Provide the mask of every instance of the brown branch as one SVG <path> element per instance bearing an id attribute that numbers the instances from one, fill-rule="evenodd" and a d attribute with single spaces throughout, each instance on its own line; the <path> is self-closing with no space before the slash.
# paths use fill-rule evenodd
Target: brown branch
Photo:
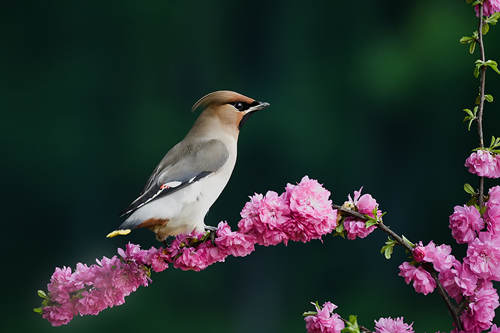
<path id="1" fill-rule="evenodd" d="M 461 310 L 455 306 L 451 301 L 450 297 L 442 285 L 439 280 L 437 271 L 434 270 L 433 266 L 427 263 L 422 266 L 428 271 L 436 282 L 438 292 L 444 301 L 455 324 L 455 326 L 460 332 L 463 328 L 459 318 Z M 381 230 L 388 234 L 407 250 L 411 253 L 413 250 L 413 246 L 407 242 L 388 227 L 381 221 L 376 224 Z M 366 216 L 355 211 L 334 204 L 333 207 L 338 210 L 342 213 L 347 214 L 365 221 L 369 219 Z"/>
<path id="2" fill-rule="evenodd" d="M 438 277 L 438 273 L 434 269 L 429 263 L 423 265 L 425 269 L 429 272 L 435 281 L 437 286 L 438 292 L 447 306 L 449 312 L 453 319 L 459 332 L 463 329 L 462 324 L 459 318 L 460 314 L 462 310 L 458 307 L 453 304 L 450 297 L 440 282 Z"/>
<path id="3" fill-rule="evenodd" d="M 480 88 L 480 99 L 478 115 L 478 131 L 480 146 L 480 148 L 484 148 L 483 130 L 483 126 L 482 124 L 483 120 L 483 116 L 485 96 L 485 79 L 487 67 L 482 65 L 481 69 Z M 478 29 L 479 39 L 479 44 L 481 55 L 481 59 L 483 63 L 486 61 L 484 44 L 483 41 L 483 34 L 482 30 L 484 22 L 483 21 L 483 10 L 484 12 L 483 4 L 480 4 L 479 13 L 479 25 Z M 482 207 L 484 203 L 484 177 L 480 177 L 479 196 L 479 207 Z"/>

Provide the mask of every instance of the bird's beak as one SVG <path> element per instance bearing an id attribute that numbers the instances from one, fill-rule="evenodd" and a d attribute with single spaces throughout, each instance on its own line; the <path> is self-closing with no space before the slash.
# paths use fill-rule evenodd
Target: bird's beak
<path id="1" fill-rule="evenodd" d="M 243 116 L 240 121 L 238 125 L 239 130 L 248 119 L 250 115 L 257 111 L 262 110 L 268 107 L 270 104 L 266 102 L 254 101 L 251 105 L 247 110 L 243 112 Z"/>
<path id="2" fill-rule="evenodd" d="M 255 101 L 244 113 L 246 114 L 244 115 L 257 111 L 262 110 L 268 107 L 270 104 L 266 102 Z"/>

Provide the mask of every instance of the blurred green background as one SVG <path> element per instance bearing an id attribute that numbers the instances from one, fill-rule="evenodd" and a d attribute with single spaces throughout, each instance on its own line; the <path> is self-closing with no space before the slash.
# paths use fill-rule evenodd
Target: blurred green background
<path id="1" fill-rule="evenodd" d="M 304 174 L 317 179 L 332 191 L 334 202 L 343 203 L 347 194 L 362 186 L 387 209 L 386 223 L 410 239 L 451 243 L 447 219 L 454 205 L 467 201 L 461 186 L 467 181 L 476 184 L 462 165 L 469 151 L 477 145 L 476 129 L 466 132 L 461 109 L 472 105 L 478 84 L 472 76 L 472 64 L 478 55 L 470 56 L 457 40 L 474 29 L 476 21 L 464 1 L 199 1 L 4 1 L 1 6 L 0 98 L 2 147 L 3 211 L 1 332 L 128 332 L 149 331 L 178 332 L 305 332 L 302 312 L 311 309 L 309 302 L 330 300 L 339 305 L 340 315 L 358 314 L 360 323 L 369 327 L 381 316 L 404 316 L 420 332 L 449 331 L 452 324 L 439 295 L 416 295 L 397 274 L 397 267 L 405 258 L 400 248 L 389 262 L 378 253 L 387 236 L 375 231 L 368 239 L 352 241 L 329 237 L 320 242 L 261 248 L 246 258 L 232 258 L 198 273 L 170 269 L 154 276 L 152 285 L 129 296 L 125 305 L 106 310 L 96 317 L 78 317 L 66 327 L 54 328 L 30 310 L 41 303 L 35 290 L 44 289 L 55 266 L 74 266 L 78 261 L 92 263 L 96 257 L 109 256 L 130 240 L 148 247 L 157 244 L 148 230 L 110 240 L 103 237 L 121 222 L 117 215 L 139 193 L 153 168 L 167 150 L 183 137 L 198 115 L 188 112 L 196 99 L 213 90 L 230 89 L 272 104 L 269 109 L 251 118 L 240 134 L 238 161 L 231 181 L 206 218 L 208 225 L 226 219 L 235 228 L 242 207 L 253 192 L 282 191 L 287 182 L 297 182 Z M 497 103 L 486 105 L 486 136 L 499 135 L 500 111 Z M 487 58 L 500 60 L 500 31 L 496 26 L 486 38 Z M 487 92 L 500 97 L 500 76 L 488 73 Z M 463 254 L 465 248 L 456 246 L 456 254 Z"/>

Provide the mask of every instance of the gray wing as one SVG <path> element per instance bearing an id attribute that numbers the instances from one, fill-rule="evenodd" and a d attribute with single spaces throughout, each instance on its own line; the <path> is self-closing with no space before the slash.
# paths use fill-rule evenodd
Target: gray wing
<path id="1" fill-rule="evenodd" d="M 152 201 L 181 189 L 215 172 L 224 165 L 230 154 L 225 146 L 220 140 L 212 140 L 190 144 L 180 143 L 175 146 L 166 154 L 149 179 L 143 191 L 137 199 L 133 201 L 125 211 L 120 215 L 123 217 L 128 217 L 137 209 Z"/>

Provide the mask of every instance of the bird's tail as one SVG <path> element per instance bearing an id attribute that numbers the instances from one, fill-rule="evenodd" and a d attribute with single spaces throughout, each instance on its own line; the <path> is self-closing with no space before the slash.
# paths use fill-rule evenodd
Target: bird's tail
<path id="1" fill-rule="evenodd" d="M 136 220 L 126 219 L 119 227 L 119 228 L 109 233 L 106 237 L 108 238 L 112 238 L 116 236 L 129 234 L 133 229 L 137 228 L 140 223 L 140 222 Z"/>
<path id="2" fill-rule="evenodd" d="M 131 229 L 118 229 L 111 232 L 106 235 L 107 238 L 112 238 L 119 235 L 126 235 L 130 233 L 131 231 Z"/>
<path id="3" fill-rule="evenodd" d="M 126 235 L 130 233 L 133 229 L 140 228 L 151 228 L 157 226 L 161 226 L 167 224 L 169 220 L 167 219 L 155 218 L 151 218 L 144 221 L 129 218 L 122 223 L 117 230 L 112 231 L 105 237 L 110 238 L 120 235 Z"/>

